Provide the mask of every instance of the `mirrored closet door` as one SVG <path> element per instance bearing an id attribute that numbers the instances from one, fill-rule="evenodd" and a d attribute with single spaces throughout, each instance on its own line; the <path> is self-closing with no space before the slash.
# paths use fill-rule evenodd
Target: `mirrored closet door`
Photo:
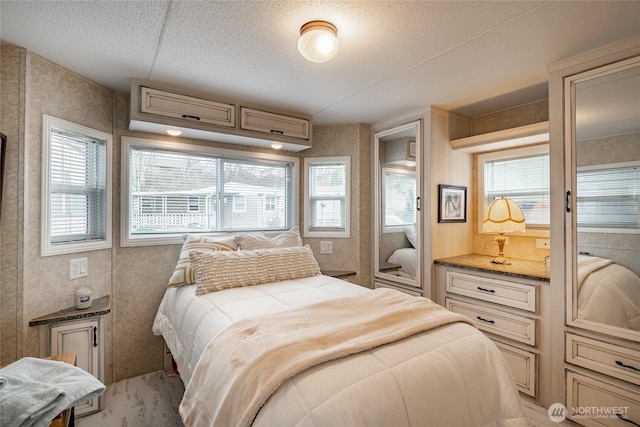
<path id="1" fill-rule="evenodd" d="M 567 294 L 567 324 L 640 342 L 640 57 L 635 57 L 565 78 L 565 115 L 568 119 L 566 129 L 566 169 L 569 173 L 571 186 L 567 190 L 567 247 L 571 255 L 567 257 L 567 271 L 572 279 Z"/>
<path id="2" fill-rule="evenodd" d="M 374 201 L 375 211 L 374 262 L 374 274 L 376 287 L 390 286 L 417 295 L 422 295 L 421 278 L 421 220 L 420 201 L 421 187 L 420 183 L 421 171 L 421 123 L 419 120 L 378 132 L 374 136 L 374 174 L 375 192 Z"/>

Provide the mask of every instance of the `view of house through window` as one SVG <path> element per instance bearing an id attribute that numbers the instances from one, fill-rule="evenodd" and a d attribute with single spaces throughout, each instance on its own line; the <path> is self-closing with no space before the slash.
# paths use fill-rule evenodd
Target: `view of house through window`
<path id="1" fill-rule="evenodd" d="M 287 162 L 264 161 L 257 158 L 239 158 L 196 152 L 166 150 L 151 146 L 139 146 L 131 145 L 129 151 L 128 185 L 129 189 L 129 232 L 131 236 L 193 232 L 207 232 L 249 230 L 281 230 L 290 228 L 293 224 L 292 205 L 293 194 L 292 181 L 293 165 Z"/>
<path id="2" fill-rule="evenodd" d="M 548 228 L 550 223 L 550 169 L 548 148 L 546 144 L 538 146 L 514 149 L 480 155 L 478 156 L 479 188 L 479 221 L 482 222 L 485 211 L 493 200 L 501 197 L 510 198 L 520 205 L 525 216 L 527 229 L 536 228 Z"/>

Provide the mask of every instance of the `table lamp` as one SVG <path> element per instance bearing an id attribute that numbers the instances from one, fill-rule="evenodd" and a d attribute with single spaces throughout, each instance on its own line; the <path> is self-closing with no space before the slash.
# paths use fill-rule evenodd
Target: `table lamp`
<path id="1" fill-rule="evenodd" d="M 492 263 L 508 265 L 512 263 L 505 257 L 503 252 L 505 240 L 504 233 L 525 231 L 526 226 L 523 211 L 517 203 L 510 199 L 502 197 L 493 201 L 487 209 L 484 216 L 482 228 L 483 232 L 492 233 L 498 233 L 496 240 L 499 248 L 499 253 L 497 258 L 491 260 Z"/>

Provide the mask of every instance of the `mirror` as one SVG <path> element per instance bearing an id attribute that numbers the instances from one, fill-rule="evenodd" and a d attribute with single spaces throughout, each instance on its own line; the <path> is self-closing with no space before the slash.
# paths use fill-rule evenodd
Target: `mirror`
<path id="1" fill-rule="evenodd" d="M 571 138 L 574 155 L 571 159 L 573 204 L 574 212 L 571 225 L 574 256 L 572 268 L 574 277 L 571 295 L 569 324 L 581 325 L 622 337 L 640 339 L 640 73 L 640 58 L 632 58 L 567 78 L 569 91 L 566 102 L 575 102 L 574 106 L 569 106 L 572 116 Z"/>
<path id="2" fill-rule="evenodd" d="M 419 242 L 420 230 L 419 211 L 420 177 L 420 121 L 411 123 L 376 133 L 374 137 L 375 180 L 376 184 L 375 199 L 375 263 L 375 277 L 411 288 L 420 288 L 420 246 Z"/>

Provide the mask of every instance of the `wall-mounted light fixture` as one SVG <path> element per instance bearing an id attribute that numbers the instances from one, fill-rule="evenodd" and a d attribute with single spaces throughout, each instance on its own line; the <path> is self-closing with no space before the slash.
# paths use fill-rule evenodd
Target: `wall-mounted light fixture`
<path id="1" fill-rule="evenodd" d="M 281 143 L 273 143 L 272 142 L 271 147 L 274 149 L 278 150 L 282 148 L 283 146 L 283 144 Z"/>
<path id="2" fill-rule="evenodd" d="M 337 28 L 332 24 L 326 21 L 317 20 L 311 21 L 303 25 L 300 29 L 300 37 L 298 41 L 298 50 L 307 60 L 319 63 L 328 61 L 337 53 L 339 46 L 337 35 Z"/>
<path id="3" fill-rule="evenodd" d="M 169 129 L 165 131 L 172 136 L 178 136 L 182 134 L 182 131 L 177 129 Z"/>

